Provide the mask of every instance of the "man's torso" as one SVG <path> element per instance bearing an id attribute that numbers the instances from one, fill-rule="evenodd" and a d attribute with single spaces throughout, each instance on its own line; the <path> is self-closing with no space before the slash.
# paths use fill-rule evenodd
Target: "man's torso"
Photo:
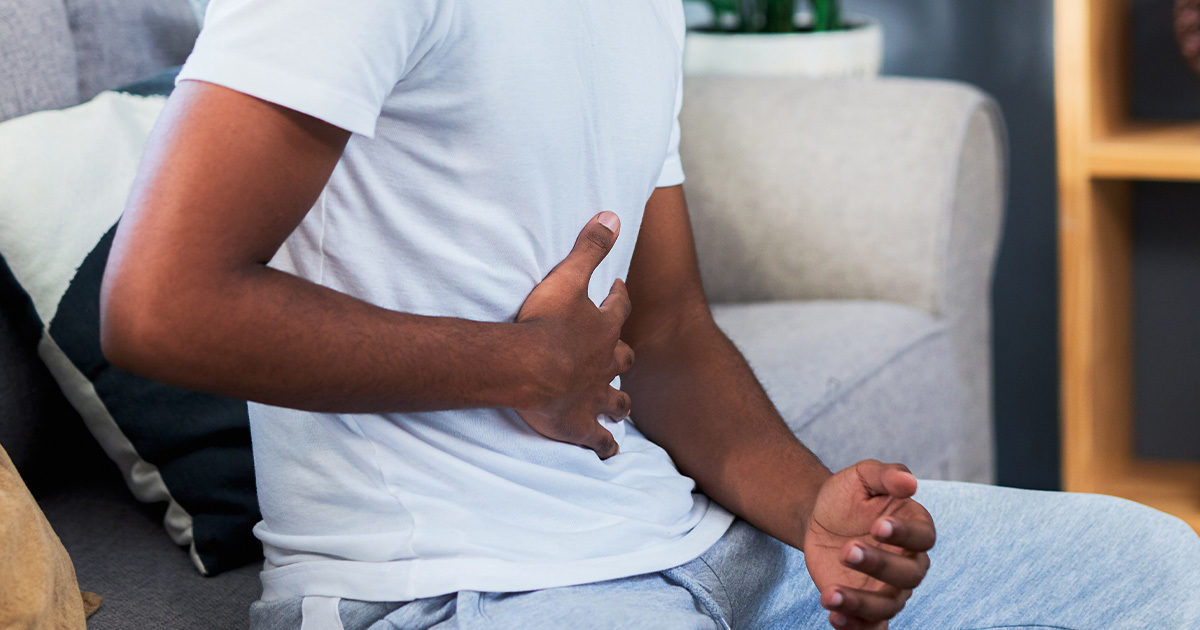
<path id="1" fill-rule="evenodd" d="M 458 2 L 444 39 L 416 61 L 386 102 L 373 139 L 353 136 L 324 193 L 271 264 L 394 311 L 509 322 L 531 289 L 566 255 L 584 223 L 601 209 L 615 212 L 623 219 L 619 242 L 594 274 L 589 293 L 598 303 L 616 277 L 625 277 L 646 203 L 662 168 L 675 115 L 683 19 L 677 0 L 614 0 L 575 2 Z M 587 449 L 546 439 L 529 428 L 509 409 L 488 409 L 402 414 L 319 414 L 251 404 L 251 418 L 263 522 L 255 529 L 267 550 L 266 595 L 343 589 L 335 594 L 369 600 L 420 597 L 458 590 L 520 590 L 603 579 L 665 568 L 692 558 L 719 537 L 732 517 L 697 493 L 664 452 L 626 423 L 603 422 L 620 444 L 622 454 L 603 462 Z"/>

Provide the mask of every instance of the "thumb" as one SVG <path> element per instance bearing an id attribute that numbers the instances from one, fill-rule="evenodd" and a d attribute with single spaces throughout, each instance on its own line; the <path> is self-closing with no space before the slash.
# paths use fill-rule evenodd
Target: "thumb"
<path id="1" fill-rule="evenodd" d="M 589 278 L 614 245 L 620 230 L 620 220 L 614 212 L 604 211 L 592 218 L 584 227 L 578 236 L 573 248 L 561 264 L 561 267 L 583 275 Z"/>
<path id="2" fill-rule="evenodd" d="M 866 460 L 856 464 L 858 476 L 871 496 L 888 495 L 897 498 L 909 498 L 917 491 L 917 481 L 907 467 L 898 463 L 885 463 L 875 460 Z"/>

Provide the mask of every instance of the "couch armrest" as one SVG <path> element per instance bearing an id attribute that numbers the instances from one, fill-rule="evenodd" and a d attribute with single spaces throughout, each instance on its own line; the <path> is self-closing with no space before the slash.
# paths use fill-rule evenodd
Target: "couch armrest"
<path id="1" fill-rule="evenodd" d="M 962 421 L 978 470 L 970 477 L 983 482 L 991 479 L 990 288 L 1006 185 L 1006 137 L 996 103 L 975 88 L 956 83 L 918 79 L 826 80 L 740 77 L 688 77 L 681 119 L 685 185 L 706 290 L 713 303 L 798 299 L 876 299 L 907 304 L 947 320 L 966 403 Z"/>
<path id="2" fill-rule="evenodd" d="M 910 79 L 822 80 L 734 77 L 688 77 L 681 120 L 685 184 L 707 292 L 714 303 L 786 299 L 879 299 L 904 303 L 940 316 L 953 309 L 957 291 L 976 294 L 988 281 L 996 247 L 1005 180 L 1003 126 L 996 106 L 975 88 L 948 82 Z"/>

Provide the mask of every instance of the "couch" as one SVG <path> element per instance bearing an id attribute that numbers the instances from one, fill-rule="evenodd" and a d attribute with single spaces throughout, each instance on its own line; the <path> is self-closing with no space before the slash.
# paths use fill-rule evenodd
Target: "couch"
<path id="1" fill-rule="evenodd" d="M 689 199 L 705 284 L 718 322 L 742 350 L 792 429 L 833 469 L 866 457 L 904 461 L 921 477 L 991 482 L 993 475 L 989 333 L 989 288 L 1004 199 L 1006 150 L 1002 122 L 993 100 L 967 85 L 895 78 L 837 81 L 697 77 L 686 80 L 682 147 Z M 34 345 L 12 311 L 13 295 L 0 295 L 0 442 L 13 458 L 73 558 L 81 587 L 104 595 L 104 606 L 88 621 L 91 628 L 235 628 L 247 625 L 246 608 L 260 593 L 256 565 L 204 579 L 159 527 L 164 507 L 136 503 L 37 358 Z M 0 119 L 80 103 L 101 90 L 122 85 L 184 60 L 198 29 L 188 0 L 8 0 L 0 5 Z"/>

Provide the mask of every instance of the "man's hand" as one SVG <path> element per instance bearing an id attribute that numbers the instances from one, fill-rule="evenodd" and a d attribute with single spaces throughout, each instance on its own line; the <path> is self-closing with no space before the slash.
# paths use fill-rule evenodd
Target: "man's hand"
<path id="1" fill-rule="evenodd" d="M 927 551 L 933 547 L 936 536 L 931 516 L 920 504 L 911 499 L 917 488 L 917 480 L 904 465 L 867 460 L 849 467 L 828 478 L 820 488 L 807 527 L 803 548 L 809 573 L 821 593 L 821 605 L 830 611 L 830 624 L 837 628 L 879 630 L 887 627 L 887 621 L 902 609 L 916 586 L 922 581 L 929 567 Z"/>
<path id="2" fill-rule="evenodd" d="M 613 246 L 619 232 L 619 220 L 613 212 L 601 212 L 583 228 L 571 252 L 533 289 L 518 313 L 517 322 L 536 328 L 541 347 L 548 350 L 549 358 L 542 382 L 543 402 L 534 408 L 517 410 L 522 419 L 537 432 L 552 439 L 591 448 L 602 460 L 617 454 L 618 446 L 611 433 L 597 422 L 597 415 L 606 414 L 615 419 L 627 418 L 631 405 L 629 395 L 610 386 L 613 378 L 633 366 L 633 350 L 618 337 L 631 309 L 630 300 L 624 283 L 618 278 L 598 309 L 588 297 L 588 287 L 591 275 Z"/>

